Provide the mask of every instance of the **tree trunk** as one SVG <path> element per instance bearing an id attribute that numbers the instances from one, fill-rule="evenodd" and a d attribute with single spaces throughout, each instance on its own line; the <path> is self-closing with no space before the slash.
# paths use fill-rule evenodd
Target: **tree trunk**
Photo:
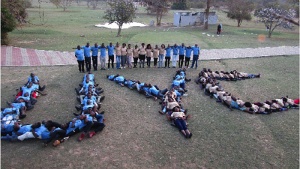
<path id="1" fill-rule="evenodd" d="M 118 30 L 117 37 L 121 36 L 121 32 L 122 24 L 120 24 Z"/>
<path id="2" fill-rule="evenodd" d="M 272 28 L 273 24 L 274 23 L 270 23 L 269 28 L 268 34 L 268 38 L 271 38 L 272 33 L 275 28 L 276 27 Z"/>
<path id="3" fill-rule="evenodd" d="M 238 24 L 238 28 L 239 26 L 240 28 L 242 21 L 241 19 L 237 19 Z"/>
<path id="4" fill-rule="evenodd" d="M 208 20 L 209 16 L 210 4 L 211 0 L 207 0 L 207 8 L 205 10 L 205 22 L 204 29 L 208 29 Z"/>

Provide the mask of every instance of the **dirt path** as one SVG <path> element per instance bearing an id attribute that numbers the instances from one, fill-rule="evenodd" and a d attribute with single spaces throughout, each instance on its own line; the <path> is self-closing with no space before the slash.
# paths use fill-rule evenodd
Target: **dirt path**
<path id="1" fill-rule="evenodd" d="M 40 66 L 63 65 L 72 65 L 77 64 L 76 58 L 74 56 L 74 52 L 47 51 L 43 50 L 30 49 L 8 46 L 1 46 L 1 66 Z M 253 48 L 247 48 L 225 49 L 205 49 L 201 50 L 200 58 L 198 59 L 203 60 L 224 59 L 237 58 L 260 57 L 268 56 L 289 55 L 299 55 L 299 46 L 282 46 L 280 47 L 275 47 Z"/>

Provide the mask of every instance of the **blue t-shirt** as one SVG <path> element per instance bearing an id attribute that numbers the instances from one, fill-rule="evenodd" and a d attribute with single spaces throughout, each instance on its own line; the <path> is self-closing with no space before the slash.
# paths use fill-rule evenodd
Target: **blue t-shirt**
<path id="1" fill-rule="evenodd" d="M 126 79 L 122 76 L 119 76 L 115 78 L 114 81 L 121 82 L 122 82 Z"/>
<path id="2" fill-rule="evenodd" d="M 186 58 L 190 58 L 192 50 L 194 49 L 190 48 L 187 48 L 185 49 L 186 51 L 186 55 L 185 56 Z"/>
<path id="3" fill-rule="evenodd" d="M 93 46 L 92 48 L 91 46 L 92 56 L 98 56 L 99 48 L 99 46 Z"/>
<path id="4" fill-rule="evenodd" d="M 109 74 L 108 79 L 113 81 L 113 78 L 116 76 L 114 75 L 110 75 Z"/>
<path id="5" fill-rule="evenodd" d="M 83 51 L 81 50 L 77 50 L 79 49 L 75 50 L 75 55 L 78 61 L 83 61 L 84 60 Z"/>
<path id="6" fill-rule="evenodd" d="M 28 78 L 28 82 L 32 82 L 36 83 L 40 81 L 39 80 L 38 76 L 34 76 L 33 79 L 30 75 Z"/>
<path id="7" fill-rule="evenodd" d="M 13 103 L 11 104 L 14 108 L 19 109 L 23 107 L 25 107 L 25 102 L 20 102 L 22 103 Z"/>
<path id="8" fill-rule="evenodd" d="M 173 86 L 180 86 L 181 81 L 177 80 L 173 80 L 173 84 L 172 82 Z"/>
<path id="9" fill-rule="evenodd" d="M 31 125 L 32 127 L 31 123 L 30 125 L 25 125 L 21 126 L 19 130 L 18 129 L 17 133 L 22 134 L 27 133 L 25 132 L 30 132 L 32 128 Z"/>
<path id="10" fill-rule="evenodd" d="M 198 47 L 192 47 L 193 51 L 193 55 L 199 55 L 200 53 L 200 48 Z"/>
<path id="11" fill-rule="evenodd" d="M 166 52 L 166 57 L 170 57 L 171 56 L 171 52 L 172 48 L 165 48 Z"/>
<path id="12" fill-rule="evenodd" d="M 172 47 L 173 51 L 173 55 L 178 55 L 178 53 L 179 47 L 177 45 L 176 47 L 174 46 Z"/>
<path id="13" fill-rule="evenodd" d="M 106 55 L 106 48 L 104 47 L 99 47 L 100 51 L 100 57 L 105 57 Z"/>
<path id="14" fill-rule="evenodd" d="M 179 55 L 184 55 L 185 49 L 187 48 L 184 46 L 179 46 Z"/>
<path id="15" fill-rule="evenodd" d="M 25 93 L 28 93 L 29 95 L 30 96 L 32 92 L 32 89 L 34 88 L 30 88 L 23 86 L 22 89 L 22 95 L 24 98 Z"/>
<path id="16" fill-rule="evenodd" d="M 159 94 L 159 90 L 156 89 L 155 86 L 152 86 L 150 89 L 150 93 L 156 96 Z"/>
<path id="17" fill-rule="evenodd" d="M 107 46 L 108 52 L 108 54 L 109 56 L 114 55 L 114 48 L 116 48 L 112 45 L 113 46 Z"/>
<path id="18" fill-rule="evenodd" d="M 73 122 L 70 122 L 68 127 L 66 131 L 66 134 L 68 134 L 74 130 L 80 127 L 81 127 L 81 128 L 85 126 L 83 123 L 83 121 L 79 119 L 78 118 L 75 122 L 74 127 L 71 126 L 73 126 Z"/>
<path id="19" fill-rule="evenodd" d="M 84 46 L 80 48 L 84 49 L 84 56 L 86 57 L 90 57 L 90 55 L 91 47 L 89 46 Z"/>
<path id="20" fill-rule="evenodd" d="M 41 136 L 43 132 L 48 131 L 48 129 L 43 125 L 39 126 L 41 127 L 35 128 L 35 133 L 40 137 Z"/>

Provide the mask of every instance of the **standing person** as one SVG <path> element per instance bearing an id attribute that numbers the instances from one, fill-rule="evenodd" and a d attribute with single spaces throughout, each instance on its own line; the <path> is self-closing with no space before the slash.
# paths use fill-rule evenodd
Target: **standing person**
<path id="1" fill-rule="evenodd" d="M 179 63 L 179 68 L 182 68 L 184 59 L 184 53 L 186 48 L 183 42 L 181 46 L 179 46 L 179 59 L 178 63 L 179 61 L 178 65 Z"/>
<path id="2" fill-rule="evenodd" d="M 76 50 L 75 51 L 75 56 L 77 59 L 79 70 L 79 71 L 84 73 L 84 54 L 82 50 L 81 49 L 80 45 L 78 45 Z"/>
<path id="3" fill-rule="evenodd" d="M 133 50 L 133 55 L 134 63 L 134 67 L 132 68 L 137 68 L 137 63 L 139 56 L 139 52 L 138 45 L 135 45 L 135 48 Z"/>
<path id="4" fill-rule="evenodd" d="M 193 47 L 189 46 L 187 48 L 186 46 L 185 52 L 186 50 L 185 61 L 185 67 L 187 67 L 188 69 L 189 65 L 190 57 L 192 52 L 192 48 Z"/>
<path id="5" fill-rule="evenodd" d="M 192 47 L 193 53 L 193 59 L 191 68 L 193 68 L 194 67 L 194 63 L 196 63 L 195 65 L 195 69 L 197 69 L 198 65 L 197 64 L 199 58 L 200 50 L 200 49 L 196 43 L 194 47 Z"/>
<path id="6" fill-rule="evenodd" d="M 165 51 L 165 45 L 163 44 L 162 44 L 160 49 L 159 47 L 159 59 L 158 68 L 162 68 L 163 64 L 164 57 Z"/>
<path id="7" fill-rule="evenodd" d="M 154 65 L 155 68 L 157 68 L 157 63 L 159 52 L 159 50 L 158 45 L 155 45 L 155 49 L 154 47 L 153 51 Z"/>
<path id="8" fill-rule="evenodd" d="M 147 44 L 146 51 L 147 64 L 148 68 L 150 68 L 151 58 L 152 53 L 152 49 L 151 44 Z"/>
<path id="9" fill-rule="evenodd" d="M 219 35 L 221 32 L 222 27 L 220 23 L 217 27 L 217 34 Z"/>
<path id="10" fill-rule="evenodd" d="M 176 68 L 176 65 L 178 57 L 178 52 L 179 48 L 176 43 L 175 43 L 173 47 L 172 48 L 173 52 L 172 63 L 172 67 L 175 68 Z"/>
<path id="11" fill-rule="evenodd" d="M 91 48 L 89 43 L 87 43 L 86 46 L 83 46 L 82 49 L 84 49 L 84 54 L 86 66 L 87 71 L 90 71 L 91 67 L 91 58 L 90 51 L 91 53 Z"/>
<path id="12" fill-rule="evenodd" d="M 111 42 L 109 42 L 111 43 L 107 46 L 109 59 L 108 60 L 108 69 L 110 69 L 110 63 L 111 61 L 112 69 L 114 69 L 114 51 L 115 47 L 113 46 Z"/>
<path id="13" fill-rule="evenodd" d="M 94 70 L 95 71 L 97 71 L 98 59 L 98 57 L 99 47 L 97 43 L 96 42 L 92 48 L 91 46 L 92 56 L 92 62 Z"/>
<path id="14" fill-rule="evenodd" d="M 106 64 L 106 48 L 104 43 L 103 42 L 99 48 L 100 50 L 100 58 L 101 70 L 106 70 L 105 66 Z"/>
<path id="15" fill-rule="evenodd" d="M 170 68 L 170 64 L 171 52 L 172 49 L 170 45 L 168 44 L 167 48 L 165 48 L 166 52 L 165 61 L 165 69 L 166 67 Z"/>
<path id="16" fill-rule="evenodd" d="M 126 44 L 124 43 L 122 44 L 121 53 L 121 68 L 125 68 L 125 64 L 127 55 L 127 51 Z"/>
<path id="17" fill-rule="evenodd" d="M 131 48 L 131 44 L 128 44 L 127 52 L 127 56 L 126 61 L 127 59 L 127 64 L 128 68 L 130 68 L 131 70 L 132 66 L 132 60 L 131 62 L 133 54 L 133 49 Z"/>
<path id="18" fill-rule="evenodd" d="M 139 49 L 139 57 L 140 69 L 142 64 L 143 68 L 144 68 L 145 58 L 146 52 L 145 47 L 145 43 L 142 43 L 140 48 Z"/>
<path id="19" fill-rule="evenodd" d="M 121 61 L 121 45 L 120 47 L 118 42 L 117 42 L 115 47 L 116 53 L 116 67 L 117 69 L 121 69 L 120 65 Z"/>

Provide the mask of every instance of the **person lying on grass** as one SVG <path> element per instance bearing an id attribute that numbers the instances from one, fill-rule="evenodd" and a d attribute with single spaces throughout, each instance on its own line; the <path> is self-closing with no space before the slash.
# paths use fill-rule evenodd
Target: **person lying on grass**
<path id="1" fill-rule="evenodd" d="M 38 76 L 37 76 L 33 73 L 32 72 L 28 78 L 28 80 L 26 84 L 24 85 L 28 85 L 31 81 L 33 84 L 34 91 L 35 90 L 43 91 L 46 87 L 44 84 L 42 88 L 40 85 L 39 80 Z"/>
<path id="2" fill-rule="evenodd" d="M 176 107 L 174 111 L 173 111 L 171 115 L 171 119 L 173 120 L 175 125 L 179 130 L 186 138 L 190 138 L 192 137 L 192 133 L 188 130 L 186 123 L 186 116 L 184 112 L 180 111 L 180 109 Z"/>

